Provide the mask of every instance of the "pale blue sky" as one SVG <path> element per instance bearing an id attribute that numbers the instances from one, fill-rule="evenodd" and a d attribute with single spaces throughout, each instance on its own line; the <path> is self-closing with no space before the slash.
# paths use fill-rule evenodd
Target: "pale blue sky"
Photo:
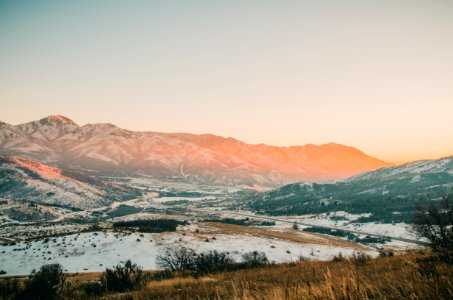
<path id="1" fill-rule="evenodd" d="M 173 132 L 211 133 L 238 138 L 246 142 L 285 145 L 336 142 L 355 146 L 384 160 L 399 161 L 436 157 L 453 154 L 453 140 L 451 120 L 453 113 L 453 1 L 382 0 L 306 1 L 0 1 L 0 120 L 14 124 L 36 119 L 52 114 L 62 114 L 81 124 L 99 122 L 111 122 L 128 129 Z"/>

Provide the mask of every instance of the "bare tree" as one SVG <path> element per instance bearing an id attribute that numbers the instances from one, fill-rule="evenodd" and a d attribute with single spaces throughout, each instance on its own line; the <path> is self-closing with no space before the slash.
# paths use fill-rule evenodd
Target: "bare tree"
<path id="1" fill-rule="evenodd" d="M 415 216 L 414 225 L 414 229 L 419 236 L 426 239 L 430 242 L 433 251 L 453 254 L 453 201 L 448 198 L 444 198 L 438 205 L 431 204 L 424 208 L 419 208 Z"/>
<path id="2" fill-rule="evenodd" d="M 180 272 L 191 270 L 193 269 L 194 261 L 196 254 L 193 250 L 187 248 L 182 247 L 178 248 L 167 248 L 163 255 L 157 255 L 157 263 L 166 270 Z"/>

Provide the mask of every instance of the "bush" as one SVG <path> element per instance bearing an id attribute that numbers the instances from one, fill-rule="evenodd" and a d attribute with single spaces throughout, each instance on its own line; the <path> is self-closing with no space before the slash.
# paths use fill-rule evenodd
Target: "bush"
<path id="1" fill-rule="evenodd" d="M 20 299 L 32 299 L 36 300 L 41 299 L 59 299 L 64 285 L 65 279 L 65 275 L 63 271 L 63 267 L 59 264 L 51 264 L 42 266 L 38 272 L 33 271 L 28 278 L 25 283 L 25 287 L 21 294 Z"/>
<path id="2" fill-rule="evenodd" d="M 102 273 L 101 282 L 102 288 L 107 291 L 126 292 L 124 291 L 136 290 L 143 286 L 147 281 L 147 279 L 141 268 L 129 260 L 126 261 L 119 264 L 113 269 L 107 268 L 103 274 Z"/>
<path id="3" fill-rule="evenodd" d="M 150 275 L 150 279 L 153 280 L 159 281 L 174 278 L 174 274 L 172 271 L 168 270 L 163 270 L 159 271 Z"/>
<path id="4" fill-rule="evenodd" d="M 342 253 L 343 252 L 339 252 L 339 254 L 334 256 L 333 255 L 332 262 L 341 262 L 346 260 Z"/>
<path id="5" fill-rule="evenodd" d="M 10 279 L 0 280 L 0 299 L 6 299 L 4 300 L 13 299 L 20 299 L 19 296 L 21 293 L 21 287 L 18 279 L 12 278 L 14 279 Z"/>
<path id="6" fill-rule="evenodd" d="M 393 257 L 395 254 L 396 253 L 392 250 L 381 249 L 380 251 L 379 249 L 379 256 L 382 257 Z"/>
<path id="7" fill-rule="evenodd" d="M 95 282 L 87 282 L 82 284 L 82 288 L 87 296 L 92 296 L 90 297 L 97 296 L 101 296 L 104 290 L 101 282 L 97 281 L 93 281 Z"/>
<path id="8" fill-rule="evenodd" d="M 268 265 L 270 263 L 269 262 L 266 256 L 265 252 L 252 251 L 254 252 L 249 252 L 242 255 L 242 260 L 244 267 L 251 268 L 259 267 Z"/>
<path id="9" fill-rule="evenodd" d="M 276 222 L 272 221 L 263 221 L 251 220 L 248 218 L 243 219 L 223 218 L 220 218 L 216 219 L 208 219 L 200 220 L 200 222 L 213 222 L 230 224 L 234 225 L 249 226 L 274 226 Z"/>
<path id="10" fill-rule="evenodd" d="M 222 272 L 234 268 L 236 263 L 230 256 L 228 252 L 219 252 L 214 250 L 214 251 L 205 252 L 198 255 L 194 258 L 193 267 L 197 275 L 207 274 L 209 273 Z"/>
<path id="11" fill-rule="evenodd" d="M 114 228 L 129 228 L 135 229 L 141 232 L 157 233 L 162 232 L 171 232 L 176 231 L 178 225 L 187 225 L 187 222 L 180 221 L 172 219 L 147 219 L 145 220 L 141 220 L 121 221 L 113 223 Z"/>
<path id="12" fill-rule="evenodd" d="M 182 247 L 180 248 L 168 248 L 163 255 L 159 255 L 157 258 L 158 265 L 164 268 L 165 272 L 161 274 L 161 271 L 153 276 L 156 280 L 172 277 L 176 275 L 193 275 L 197 276 L 239 269 L 267 266 L 269 263 L 265 253 L 256 251 L 245 253 L 241 263 L 236 262 L 230 255 L 228 252 L 209 251 L 198 254 L 193 251 L 193 250 Z"/>
<path id="13" fill-rule="evenodd" d="M 433 250 L 438 255 L 449 257 L 453 257 L 453 201 L 448 198 L 444 198 L 442 202 L 436 205 L 435 204 L 431 204 L 425 208 L 419 207 L 414 220 L 414 229 L 419 236 L 428 240 Z"/>
<path id="14" fill-rule="evenodd" d="M 166 249 L 163 255 L 157 255 L 157 261 L 158 265 L 167 270 L 174 272 L 183 272 L 190 271 L 194 270 L 194 260 L 196 253 L 191 249 L 182 247 L 180 248 L 170 248 Z"/>
<path id="15" fill-rule="evenodd" d="M 351 261 L 356 265 L 360 265 L 362 266 L 367 264 L 372 259 L 371 256 L 363 252 L 354 252 L 354 253 L 351 258 Z"/>

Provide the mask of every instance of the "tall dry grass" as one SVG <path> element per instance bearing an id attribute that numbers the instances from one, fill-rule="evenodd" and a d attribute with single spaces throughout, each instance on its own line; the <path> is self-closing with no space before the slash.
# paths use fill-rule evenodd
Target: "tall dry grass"
<path id="1" fill-rule="evenodd" d="M 109 299 L 254 299 L 285 299 L 289 300 L 302 299 L 453 299 L 453 265 L 431 260 L 429 255 L 413 253 L 408 253 L 391 257 L 381 257 L 369 260 L 345 260 L 325 262 L 317 261 L 307 261 L 295 264 L 283 264 L 264 268 L 243 270 L 223 273 L 196 279 L 192 278 L 177 278 L 161 281 L 153 281 L 144 288 L 138 291 L 124 294 L 104 295 Z"/>
<path id="2" fill-rule="evenodd" d="M 365 259 L 338 259 L 334 261 L 304 261 L 299 263 L 275 265 L 268 267 L 227 272 L 198 278 L 176 278 L 160 281 L 152 281 L 139 291 L 120 294 L 105 294 L 100 298 L 107 299 L 174 299 L 178 300 L 191 299 L 258 299 L 262 300 L 273 299 L 285 299 L 289 300 L 302 299 L 453 299 L 453 265 L 433 259 L 431 255 L 412 252 L 391 257 L 381 257 L 369 260 Z M 73 299 L 89 299 L 77 285 L 78 280 L 73 280 L 70 286 L 65 289 L 65 297 Z"/>

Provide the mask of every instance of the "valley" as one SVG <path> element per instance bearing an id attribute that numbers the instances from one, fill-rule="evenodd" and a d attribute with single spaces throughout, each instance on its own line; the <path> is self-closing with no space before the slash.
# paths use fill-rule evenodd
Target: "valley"
<path id="1" fill-rule="evenodd" d="M 149 271 L 162 268 L 156 259 L 169 249 L 186 248 L 200 253 L 212 250 L 227 251 L 238 262 L 244 254 L 262 251 L 272 263 L 287 263 L 305 260 L 329 260 L 338 256 L 350 257 L 358 252 L 377 257 L 380 251 L 402 251 L 421 248 L 427 243 L 414 233 L 412 223 L 417 207 L 438 202 L 453 195 L 453 157 L 393 166 L 370 157 L 355 148 L 333 144 L 281 148 L 262 145 L 249 145 L 233 139 L 207 135 L 171 134 L 127 131 L 110 124 L 91 124 L 80 126 L 66 117 L 51 116 L 40 120 L 18 125 L 0 124 L 0 268 L 6 276 L 24 275 L 46 263 L 61 263 L 67 272 L 99 272 L 129 258 Z"/>
<path id="2" fill-rule="evenodd" d="M 209 189 L 185 190 L 170 190 L 164 186 L 156 186 L 154 182 L 139 179 L 123 178 L 110 178 L 109 181 L 115 184 L 128 182 L 131 186 L 140 190 L 143 196 L 128 200 L 116 201 L 104 206 L 74 210 L 5 198 L 1 198 L 0 212 L 2 216 L 0 228 L 1 247 L 0 268 L 6 272 L 6 276 L 26 274 L 46 263 L 57 262 L 63 265 L 68 272 L 94 272 L 103 270 L 127 259 L 131 259 L 146 269 L 155 270 L 160 268 L 155 258 L 169 248 L 185 247 L 200 252 L 212 250 L 227 251 L 238 260 L 245 253 L 263 250 L 270 261 L 278 263 L 296 261 L 302 259 L 329 260 L 340 253 L 346 257 L 360 251 L 376 257 L 383 248 L 398 251 L 419 247 L 419 241 L 411 233 L 410 225 L 403 223 L 384 224 L 376 222 L 370 223 L 354 223 L 362 216 L 339 211 L 329 213 L 294 216 L 263 215 L 243 208 L 258 192 L 247 190 L 234 191 Z M 136 220 L 174 220 L 182 223 L 171 230 L 142 228 L 135 226 L 118 228 L 117 224 L 132 222 Z M 328 228 L 334 231 L 330 234 L 309 231 L 310 228 Z M 335 234 L 338 229 L 349 234 L 345 236 Z"/>

